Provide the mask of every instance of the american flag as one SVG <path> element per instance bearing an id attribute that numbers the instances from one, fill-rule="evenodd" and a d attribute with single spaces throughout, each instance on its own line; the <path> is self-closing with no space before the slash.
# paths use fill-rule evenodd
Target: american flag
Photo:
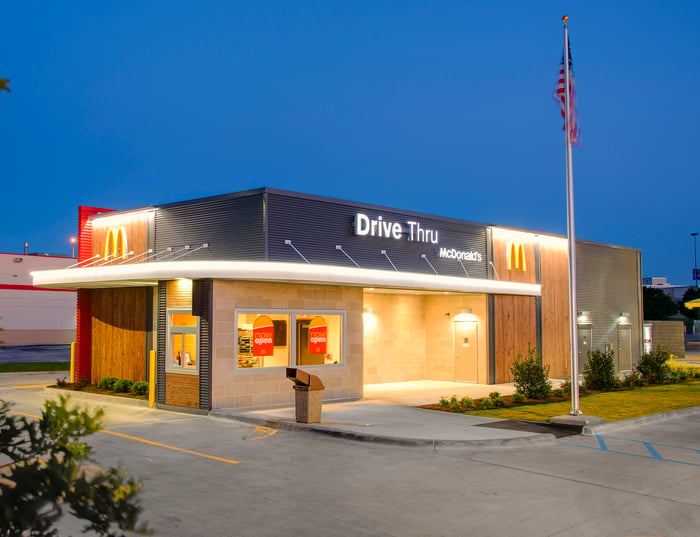
<path id="1" fill-rule="evenodd" d="M 569 70 L 569 123 L 570 141 L 572 145 L 580 146 L 580 128 L 578 120 L 578 110 L 576 102 L 576 97 L 573 66 L 570 42 L 568 42 Z M 566 104 L 565 87 L 566 83 L 565 62 L 565 56 L 563 53 L 557 87 L 554 96 L 555 100 L 559 101 L 561 106 L 561 116 L 566 120 Z"/>

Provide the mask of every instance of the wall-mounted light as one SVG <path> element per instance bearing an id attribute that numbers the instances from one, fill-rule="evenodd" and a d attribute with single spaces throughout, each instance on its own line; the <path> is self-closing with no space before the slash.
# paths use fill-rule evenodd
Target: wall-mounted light
<path id="1" fill-rule="evenodd" d="M 621 312 L 619 317 L 618 318 L 618 323 L 621 324 L 630 324 L 630 313 L 628 312 Z"/>
<path id="2" fill-rule="evenodd" d="M 591 323 L 590 312 L 591 311 L 579 311 L 577 314 L 577 322 L 580 324 Z"/>
<path id="3" fill-rule="evenodd" d="M 363 327 L 365 332 L 372 332 L 376 331 L 377 325 L 377 318 L 370 307 L 365 307 L 363 311 L 363 316 L 362 314 L 363 322 Z"/>
<path id="4" fill-rule="evenodd" d="M 472 314 L 472 308 L 464 308 L 454 317 L 454 322 L 474 322 L 478 321 L 478 318 Z"/>

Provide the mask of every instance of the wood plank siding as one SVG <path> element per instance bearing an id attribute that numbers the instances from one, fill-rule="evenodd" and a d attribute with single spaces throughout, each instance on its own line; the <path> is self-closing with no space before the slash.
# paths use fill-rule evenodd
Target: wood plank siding
<path id="1" fill-rule="evenodd" d="M 91 351 L 92 359 L 91 381 L 96 382 L 103 376 L 112 376 L 138 381 L 145 380 L 147 337 L 147 306 L 148 288 L 119 288 L 117 289 L 95 289 L 91 291 L 92 325 Z"/>
<path id="2" fill-rule="evenodd" d="M 143 261 L 146 255 L 142 255 L 149 247 L 149 229 L 152 218 L 151 213 L 139 212 L 134 214 L 127 214 L 111 216 L 101 216 L 92 220 L 92 247 L 91 256 L 100 255 L 101 260 L 107 256 L 111 259 L 129 252 L 134 252 L 120 259 L 119 262 L 125 263 Z M 137 259 L 133 258 L 140 255 Z"/>
<path id="3" fill-rule="evenodd" d="M 570 359 L 569 283 L 568 268 L 568 252 L 566 240 L 562 239 L 558 242 L 550 241 L 544 242 L 541 246 L 542 300 L 542 355 L 543 363 L 551 366 L 550 377 L 557 378 L 568 376 L 570 372 L 568 366 Z"/>

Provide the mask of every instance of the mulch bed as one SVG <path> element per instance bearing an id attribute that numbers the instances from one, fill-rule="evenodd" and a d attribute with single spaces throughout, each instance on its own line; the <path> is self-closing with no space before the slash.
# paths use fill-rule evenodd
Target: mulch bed
<path id="1" fill-rule="evenodd" d="M 142 400 L 148 400 L 148 396 L 136 395 L 132 393 L 119 393 L 109 390 L 100 389 L 95 385 L 90 384 L 84 385 L 86 384 L 81 385 L 78 383 L 67 383 L 60 385 L 56 384 L 47 386 L 48 388 L 89 393 L 117 397 Z"/>

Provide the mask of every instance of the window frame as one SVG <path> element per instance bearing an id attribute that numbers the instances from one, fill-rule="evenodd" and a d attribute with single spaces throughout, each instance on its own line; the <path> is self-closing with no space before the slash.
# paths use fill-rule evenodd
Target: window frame
<path id="1" fill-rule="evenodd" d="M 301 367 L 306 370 L 318 370 L 341 369 L 346 367 L 347 357 L 347 310 L 309 309 L 285 309 L 263 308 L 249 308 L 234 308 L 234 338 L 233 367 L 235 374 L 256 374 L 275 371 L 280 371 L 288 367 Z M 239 325 L 239 314 L 251 314 L 263 315 L 289 315 L 290 323 L 288 328 L 289 346 L 289 364 L 282 366 L 257 367 L 243 368 L 238 366 L 239 346 L 237 337 Z M 341 340 L 340 345 L 341 359 L 340 363 L 334 364 L 297 365 L 298 358 L 296 354 L 297 343 L 296 324 L 298 315 L 317 315 L 326 316 L 335 315 L 340 316 L 340 333 Z"/>
<path id="2" fill-rule="evenodd" d="M 191 308 L 180 308 L 174 307 L 172 308 L 166 308 L 167 330 L 165 369 L 166 373 L 193 375 L 199 376 L 200 358 L 200 317 L 192 314 Z M 195 345 L 197 354 L 195 358 L 195 367 L 190 369 L 183 367 L 176 367 L 172 365 L 172 338 L 174 334 L 194 334 L 196 339 Z M 172 325 L 172 314 L 187 314 L 193 316 L 196 320 L 196 324 L 192 326 Z"/>

